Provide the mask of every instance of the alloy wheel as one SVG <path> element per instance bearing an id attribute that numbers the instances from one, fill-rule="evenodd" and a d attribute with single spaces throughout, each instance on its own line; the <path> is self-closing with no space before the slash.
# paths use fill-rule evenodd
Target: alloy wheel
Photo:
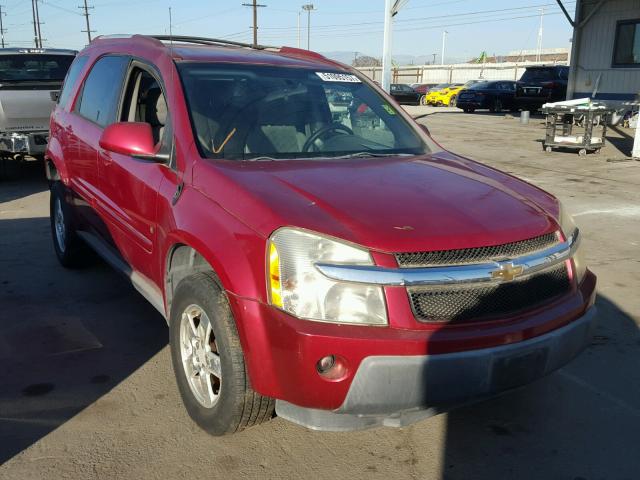
<path id="1" fill-rule="evenodd" d="M 64 213 L 62 208 L 62 204 L 60 198 L 55 198 L 54 215 L 54 223 L 56 239 L 58 246 L 59 250 L 64 254 L 66 247 L 66 230 L 64 217 Z"/>
<path id="2" fill-rule="evenodd" d="M 195 304 L 187 307 L 182 314 L 180 328 L 180 350 L 182 363 L 187 382 L 196 400 L 205 408 L 212 408 L 219 399 L 221 387 L 221 362 L 210 320 L 202 308 Z"/>

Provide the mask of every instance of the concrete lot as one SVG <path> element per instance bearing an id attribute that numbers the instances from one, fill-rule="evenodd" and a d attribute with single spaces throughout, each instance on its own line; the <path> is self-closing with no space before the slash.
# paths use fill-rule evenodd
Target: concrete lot
<path id="1" fill-rule="evenodd" d="M 601 155 L 579 158 L 575 153 L 543 153 L 539 140 L 544 136 L 540 118 L 525 127 L 509 116 L 482 114 L 468 115 L 446 109 L 411 109 L 415 115 L 433 114 L 420 118 L 444 147 L 512 173 L 558 195 L 574 213 L 584 233 L 588 259 L 599 280 L 600 327 L 590 349 L 566 368 L 524 389 L 399 430 L 385 429 L 351 433 L 314 433 L 279 419 L 229 438 L 211 438 L 193 426 L 181 404 L 171 370 L 165 321 L 121 278 L 101 263 L 82 271 L 66 271 L 57 264 L 51 246 L 48 222 L 48 193 L 38 165 L 29 165 L 12 173 L 12 179 L 0 181 L 0 387 L 0 479 L 83 478 L 267 478 L 352 479 L 357 478 L 404 479 L 637 479 L 640 471 L 640 188 L 640 163 L 624 159 L 632 145 L 623 129 Z"/>

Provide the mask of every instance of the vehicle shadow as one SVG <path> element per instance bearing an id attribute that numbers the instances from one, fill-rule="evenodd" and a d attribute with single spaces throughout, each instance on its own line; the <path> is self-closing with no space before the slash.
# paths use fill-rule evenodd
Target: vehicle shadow
<path id="1" fill-rule="evenodd" d="M 42 162 L 38 161 L 19 162 L 12 160 L 4 160 L 0 159 L 0 204 L 36 193 L 44 191 L 48 189 L 48 185 L 44 169 Z"/>
<path id="2" fill-rule="evenodd" d="M 51 244 L 48 218 L 0 220 L 0 360 L 3 366 L 0 372 L 0 465 L 70 419 L 116 386 L 168 344 L 168 333 L 164 319 L 117 274 L 105 265 L 96 261 L 94 265 L 79 271 L 64 270 L 57 262 Z"/>
<path id="3" fill-rule="evenodd" d="M 596 334 L 590 348 L 566 367 L 546 378 L 497 398 L 452 411 L 448 414 L 446 439 L 444 443 L 441 478 L 446 479 L 585 479 L 598 478 L 617 479 L 636 478 L 640 467 L 640 368 L 640 335 L 635 320 L 605 297 L 598 295 L 599 322 Z"/>
<path id="4" fill-rule="evenodd" d="M 626 157 L 631 157 L 633 148 L 634 137 L 623 129 L 618 126 L 609 127 L 611 132 L 615 132 L 617 134 L 616 136 L 610 135 L 607 136 L 607 141 L 617 149 L 620 153 Z"/>

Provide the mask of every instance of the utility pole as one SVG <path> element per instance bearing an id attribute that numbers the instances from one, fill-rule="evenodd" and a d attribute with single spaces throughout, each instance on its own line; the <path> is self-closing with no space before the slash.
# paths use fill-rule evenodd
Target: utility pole
<path id="1" fill-rule="evenodd" d="M 310 20 L 311 12 L 315 10 L 316 10 L 313 4 L 306 4 L 302 6 L 303 10 L 307 11 L 308 20 L 307 23 L 307 50 L 310 50 Z"/>
<path id="2" fill-rule="evenodd" d="M 247 7 L 252 7 L 253 11 L 253 47 L 255 48 L 258 46 L 257 35 L 258 26 L 257 25 L 258 20 L 257 19 L 257 9 L 260 7 L 266 7 L 267 5 L 257 3 L 257 0 L 253 0 L 252 4 L 246 3 L 241 4 Z"/>
<path id="3" fill-rule="evenodd" d="M 6 31 L 3 27 L 3 16 L 7 14 L 3 10 L 3 5 L 0 5 L 0 30 L 1 44 L 2 48 L 5 48 L 5 41 L 4 34 Z"/>
<path id="4" fill-rule="evenodd" d="M 31 0 L 32 2 L 32 13 L 33 19 L 34 33 L 34 37 L 35 47 L 39 49 L 38 32 L 38 31 L 36 19 L 35 4 L 36 0 Z"/>
<path id="5" fill-rule="evenodd" d="M 441 64 L 444 65 L 445 61 L 445 53 L 446 41 L 446 37 L 448 33 L 449 32 L 445 30 L 444 32 L 443 30 L 442 43 L 442 51 Z"/>
<path id="6" fill-rule="evenodd" d="M 393 19 L 408 2 L 410 0 L 385 0 L 383 49 L 382 62 L 382 87 L 387 93 L 390 91 L 391 77 L 392 51 L 392 43 Z"/>
<path id="7" fill-rule="evenodd" d="M 301 39 L 300 20 L 300 11 L 298 11 L 297 14 L 297 48 L 299 49 L 301 45 Z"/>
<path id="8" fill-rule="evenodd" d="M 437 53 L 433 53 L 432 56 L 433 54 L 433 60 L 432 65 L 435 65 L 436 61 Z"/>
<path id="9" fill-rule="evenodd" d="M 385 0 L 384 10 L 384 26 L 383 45 L 382 68 L 382 89 L 389 93 L 390 90 L 391 78 L 392 48 L 393 14 L 392 0 Z"/>
<path id="10" fill-rule="evenodd" d="M 39 0 L 34 0 L 35 10 L 35 14 L 37 26 L 37 33 L 39 45 L 39 48 L 43 48 L 43 44 L 41 30 L 41 24 L 39 14 L 39 8 L 38 4 Z"/>
<path id="11" fill-rule="evenodd" d="M 640 160 L 640 114 L 637 122 L 634 140 L 634 143 L 632 151 L 632 158 L 639 160 Z"/>
<path id="12" fill-rule="evenodd" d="M 77 7 L 84 10 L 83 16 L 84 15 L 85 16 L 86 24 L 86 30 L 81 30 L 81 32 L 86 32 L 87 34 L 88 39 L 88 43 L 91 43 L 92 39 L 91 37 L 91 33 L 96 31 L 92 31 L 90 27 L 89 14 L 89 9 L 93 9 L 94 7 L 93 6 L 89 7 L 87 4 L 87 0 L 84 0 L 84 5 L 82 6 Z"/>
<path id="13" fill-rule="evenodd" d="M 537 52 L 536 59 L 538 62 L 541 61 L 542 48 L 543 42 L 543 25 L 544 11 L 544 7 L 539 10 L 541 11 L 540 18 L 540 23 L 538 35 Z"/>

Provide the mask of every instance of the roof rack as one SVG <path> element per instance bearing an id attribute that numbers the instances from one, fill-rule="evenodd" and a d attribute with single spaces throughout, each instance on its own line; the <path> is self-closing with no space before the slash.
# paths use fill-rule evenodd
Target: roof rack
<path id="1" fill-rule="evenodd" d="M 221 39 L 202 37 L 188 36 L 166 35 L 148 35 L 148 37 L 161 41 L 172 41 L 205 45 L 234 46 L 261 50 L 270 49 L 277 49 L 278 47 L 267 46 L 263 45 L 257 45 L 255 46 L 251 44 Z"/>

